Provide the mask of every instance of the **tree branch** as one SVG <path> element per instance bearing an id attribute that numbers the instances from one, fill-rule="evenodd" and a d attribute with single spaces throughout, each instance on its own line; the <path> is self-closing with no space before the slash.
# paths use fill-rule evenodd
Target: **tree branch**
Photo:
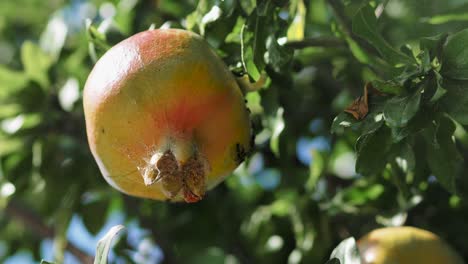
<path id="1" fill-rule="evenodd" d="M 351 22 L 347 16 L 345 15 L 342 4 L 339 0 L 328 0 L 328 2 L 334 13 L 336 18 L 341 26 L 342 26 L 343 30 L 347 35 L 351 36 L 353 35 L 351 26 Z"/>
<path id="2" fill-rule="evenodd" d="M 26 227 L 32 231 L 38 236 L 42 238 L 54 238 L 54 230 L 43 223 L 39 215 L 16 202 L 10 200 L 4 212 L 5 212 L 6 216 L 13 219 L 18 220 Z M 81 263 L 93 263 L 94 258 L 83 251 L 70 242 L 68 241 L 66 246 L 66 250 L 73 254 L 74 256 L 78 258 Z"/>
<path id="3" fill-rule="evenodd" d="M 300 49 L 308 47 L 346 47 L 346 42 L 338 38 L 332 37 L 317 37 L 315 38 L 310 38 L 304 39 L 300 41 L 291 41 L 286 43 L 285 46 L 288 47 L 295 49 Z"/>

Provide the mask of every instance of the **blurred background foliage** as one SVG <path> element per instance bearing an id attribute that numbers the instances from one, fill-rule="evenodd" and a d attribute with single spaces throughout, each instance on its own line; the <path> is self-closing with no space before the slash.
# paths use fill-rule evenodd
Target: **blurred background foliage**
<path id="1" fill-rule="evenodd" d="M 468 112 L 467 73 L 463 71 L 463 41 L 440 47 L 444 35 L 424 41 L 420 38 L 455 32 L 468 28 L 468 3 L 463 0 L 386 0 L 380 1 L 358 0 L 202 0 L 198 1 L 146 0 L 17 0 L 0 2 L 0 208 L 0 263 L 36 263 L 42 259 L 68 263 L 91 261 L 98 240 L 115 224 L 127 226 L 126 233 L 109 257 L 112 263 L 325 263 L 336 244 L 350 236 L 359 237 L 375 227 L 407 224 L 430 230 L 447 240 L 464 258 L 468 259 L 468 244 L 464 241 L 468 230 L 466 162 L 468 138 L 466 131 Z M 111 188 L 101 176 L 87 146 L 81 97 L 85 81 L 96 60 L 111 46 L 132 34 L 152 28 L 187 28 L 204 36 L 236 75 L 248 74 L 250 82 L 265 81 L 262 87 L 246 94 L 256 134 L 255 151 L 225 182 L 210 192 L 203 201 L 196 204 L 171 204 L 128 197 Z M 362 92 L 368 81 L 387 96 L 371 96 L 369 115 L 360 122 L 344 111 Z M 412 99 L 420 93 L 430 94 L 429 99 Z"/>

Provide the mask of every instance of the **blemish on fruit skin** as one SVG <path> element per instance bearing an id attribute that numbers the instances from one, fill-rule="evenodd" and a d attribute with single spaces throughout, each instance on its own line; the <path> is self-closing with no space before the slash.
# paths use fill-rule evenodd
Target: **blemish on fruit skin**
<path id="1" fill-rule="evenodd" d="M 244 146 L 239 143 L 236 143 L 235 148 L 235 162 L 238 164 L 242 163 L 245 159 L 247 155 L 247 151 L 245 150 Z"/>
<path id="2" fill-rule="evenodd" d="M 203 162 L 197 153 L 195 156 L 193 156 L 182 166 L 181 171 L 183 175 L 183 194 L 185 202 L 194 202 L 198 201 L 202 199 L 205 193 L 206 189 L 205 181 L 206 169 Z"/>
<path id="3" fill-rule="evenodd" d="M 249 144 L 250 148 L 250 150 L 248 154 L 250 154 L 252 151 L 255 145 L 255 134 L 253 133 L 251 133 Z"/>

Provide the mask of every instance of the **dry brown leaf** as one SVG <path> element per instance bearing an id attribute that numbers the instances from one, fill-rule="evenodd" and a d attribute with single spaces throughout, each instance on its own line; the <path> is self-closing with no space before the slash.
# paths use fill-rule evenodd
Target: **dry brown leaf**
<path id="1" fill-rule="evenodd" d="M 371 87 L 370 83 L 367 83 L 364 87 L 364 94 L 358 98 L 354 100 L 352 104 L 344 110 L 346 112 L 351 114 L 357 120 L 362 120 L 367 114 L 369 110 L 368 101 L 368 90 L 370 85 Z"/>

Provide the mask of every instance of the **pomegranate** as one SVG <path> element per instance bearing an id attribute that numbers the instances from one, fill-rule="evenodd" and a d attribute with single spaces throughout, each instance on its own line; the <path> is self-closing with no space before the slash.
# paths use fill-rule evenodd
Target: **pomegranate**
<path id="1" fill-rule="evenodd" d="M 404 264 L 413 264 L 417 263 L 434 264 L 462 264 L 463 262 L 460 257 L 449 245 L 434 234 L 428 231 L 412 227 L 392 227 L 376 229 L 365 236 L 358 241 L 358 246 L 363 264 L 391 264 L 395 263 Z"/>
<path id="2" fill-rule="evenodd" d="M 106 52 L 95 65 L 86 82 L 83 101 L 85 114 L 87 135 L 90 148 L 103 176 L 111 186 L 127 194 L 150 199 L 195 202 L 203 198 L 205 191 L 220 183 L 227 175 L 239 165 L 251 150 L 251 130 L 248 110 L 245 105 L 243 95 L 234 77 L 223 62 L 200 36 L 188 31 L 176 29 L 158 29 L 139 33 L 124 40 Z"/>

